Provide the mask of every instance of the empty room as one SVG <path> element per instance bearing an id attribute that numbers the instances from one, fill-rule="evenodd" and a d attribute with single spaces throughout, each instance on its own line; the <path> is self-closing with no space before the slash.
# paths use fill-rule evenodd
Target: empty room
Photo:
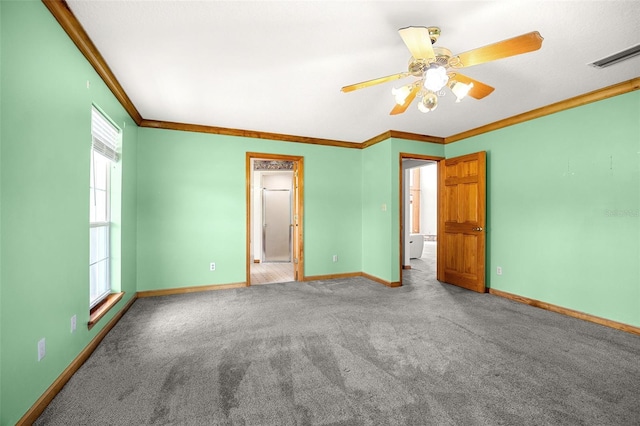
<path id="1" fill-rule="evenodd" d="M 640 90 L 640 1 L 187 1 L 0 0 L 0 425 L 497 425 L 640 425 Z"/>

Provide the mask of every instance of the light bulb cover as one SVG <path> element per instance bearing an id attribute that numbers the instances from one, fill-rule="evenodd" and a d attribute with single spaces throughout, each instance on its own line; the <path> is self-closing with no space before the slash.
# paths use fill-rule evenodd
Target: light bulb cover
<path id="1" fill-rule="evenodd" d="M 425 88 L 433 92 L 438 92 L 448 83 L 449 77 L 447 74 L 446 68 L 432 62 L 425 71 L 423 84 Z"/>
<path id="2" fill-rule="evenodd" d="M 393 94 L 395 98 L 395 102 L 399 105 L 403 105 L 411 91 L 410 87 L 406 85 L 399 88 L 392 88 L 392 94 Z"/>
<path id="3" fill-rule="evenodd" d="M 459 102 L 468 95 L 469 91 L 474 87 L 473 83 L 466 84 L 455 81 L 450 86 L 451 89 L 454 94 L 457 98 L 456 102 Z"/>

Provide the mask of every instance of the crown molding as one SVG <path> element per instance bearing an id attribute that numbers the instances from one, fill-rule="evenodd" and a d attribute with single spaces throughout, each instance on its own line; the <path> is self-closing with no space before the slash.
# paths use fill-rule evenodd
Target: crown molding
<path id="1" fill-rule="evenodd" d="M 440 144 L 445 144 L 445 138 L 433 136 L 411 133 L 399 131 L 391 130 L 390 133 L 390 137 L 416 141 L 433 143 Z"/>
<path id="2" fill-rule="evenodd" d="M 467 131 L 446 137 L 438 137 L 391 130 L 382 133 L 361 143 L 247 130 L 211 126 L 143 119 L 140 114 L 79 22 L 64 0 L 41 0 L 99 75 L 138 126 L 142 127 L 185 131 L 254 138 L 357 149 L 364 149 L 388 139 L 393 138 L 440 144 L 448 144 L 538 118 L 640 89 L 640 77 L 527 112 L 498 121 Z"/>
<path id="3" fill-rule="evenodd" d="M 640 77 L 638 77 L 621 83 L 581 95 L 546 106 L 517 115 L 464 132 L 444 138 L 446 144 L 451 143 L 521 123 L 577 107 L 634 91 L 640 89 Z"/>
<path id="4" fill-rule="evenodd" d="M 70 9 L 65 0 L 43 0 L 42 1 L 74 43 L 89 62 L 114 95 L 134 121 L 138 126 L 143 119 L 120 84 L 102 56 Z"/>
<path id="5" fill-rule="evenodd" d="M 264 139 L 287 142 L 292 142 L 349 148 L 361 149 L 362 148 L 360 143 L 300 136 L 266 132 L 203 125 L 143 119 L 139 125 L 141 127 L 171 130 L 175 130 L 222 135 L 260 139 Z"/>
<path id="6" fill-rule="evenodd" d="M 364 149 L 376 144 L 384 141 L 390 138 L 391 138 L 391 131 L 387 131 L 367 140 L 360 144 L 361 145 L 361 149 Z"/>
<path id="7" fill-rule="evenodd" d="M 289 142 L 312 144 L 357 149 L 363 149 L 391 138 L 398 138 L 417 141 L 444 144 L 444 138 L 430 136 L 397 131 L 387 131 L 362 143 L 342 141 L 338 140 L 316 138 L 274 133 L 221 127 L 156 120 L 149 120 L 143 119 L 139 125 L 141 127 L 171 130 L 175 130 L 243 137 Z"/>
<path id="8" fill-rule="evenodd" d="M 361 148 L 364 149 L 376 144 L 384 141 L 391 138 L 396 138 L 415 141 L 441 144 L 445 144 L 445 139 L 440 137 L 431 136 L 393 130 L 389 130 L 378 135 L 372 138 L 367 140 L 360 144 Z"/>

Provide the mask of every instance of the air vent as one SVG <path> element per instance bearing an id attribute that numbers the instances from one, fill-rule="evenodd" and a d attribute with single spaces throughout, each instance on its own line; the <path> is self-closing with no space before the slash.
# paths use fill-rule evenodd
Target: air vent
<path id="1" fill-rule="evenodd" d="M 604 68 L 625 60 L 640 54 L 640 43 L 627 49 L 591 63 L 588 65 L 598 68 Z"/>

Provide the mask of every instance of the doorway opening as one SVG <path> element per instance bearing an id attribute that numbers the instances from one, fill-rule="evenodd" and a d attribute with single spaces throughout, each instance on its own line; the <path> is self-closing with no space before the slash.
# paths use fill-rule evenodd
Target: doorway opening
<path id="1" fill-rule="evenodd" d="M 247 285 L 264 284 L 302 280 L 303 275 L 302 250 L 302 174 L 303 166 L 302 157 L 247 152 Z"/>
<path id="2" fill-rule="evenodd" d="M 400 192 L 401 196 L 400 229 L 400 281 L 401 283 L 403 270 L 413 269 L 422 273 L 429 278 L 435 278 L 437 274 L 438 214 L 438 162 L 442 158 L 409 154 L 401 154 Z"/>

